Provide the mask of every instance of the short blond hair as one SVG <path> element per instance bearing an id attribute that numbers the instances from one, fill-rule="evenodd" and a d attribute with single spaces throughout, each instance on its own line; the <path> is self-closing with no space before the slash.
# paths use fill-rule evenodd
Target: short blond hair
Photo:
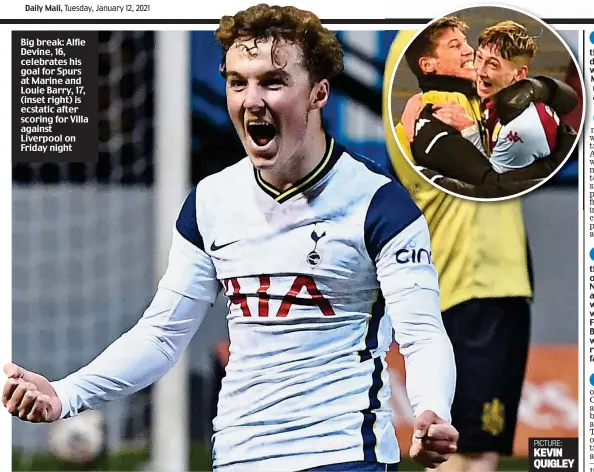
<path id="1" fill-rule="evenodd" d="M 503 21 L 484 30 L 479 37 L 478 43 L 479 47 L 484 47 L 495 48 L 504 59 L 512 61 L 519 59 L 528 66 L 536 54 L 537 47 L 533 37 L 529 35 L 527 29 L 523 26 L 513 21 Z"/>

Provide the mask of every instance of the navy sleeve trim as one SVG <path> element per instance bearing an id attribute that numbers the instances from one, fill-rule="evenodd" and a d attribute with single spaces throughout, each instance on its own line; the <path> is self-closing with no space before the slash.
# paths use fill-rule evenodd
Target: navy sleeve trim
<path id="1" fill-rule="evenodd" d="M 187 197 L 181 209 L 176 222 L 176 227 L 181 236 L 198 248 L 204 251 L 204 242 L 197 225 L 196 206 L 196 187 L 194 187 Z"/>
<path id="2" fill-rule="evenodd" d="M 393 181 L 386 184 L 377 190 L 370 203 L 364 223 L 365 246 L 371 259 L 375 260 L 385 245 L 422 215 L 421 211 L 405 188 L 398 181 Z"/>
<path id="3" fill-rule="evenodd" d="M 393 166 L 390 166 L 389 169 L 386 169 L 370 159 L 366 157 L 346 149 L 347 154 L 351 156 L 355 160 L 365 165 L 367 169 L 376 174 L 382 175 L 392 180 L 399 180 L 394 171 Z"/>

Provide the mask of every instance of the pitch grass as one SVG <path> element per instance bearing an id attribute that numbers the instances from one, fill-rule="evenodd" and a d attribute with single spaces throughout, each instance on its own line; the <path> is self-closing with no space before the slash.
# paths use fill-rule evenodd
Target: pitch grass
<path id="1" fill-rule="evenodd" d="M 138 449 L 105 456 L 90 466 L 85 468 L 78 465 L 65 464 L 46 454 L 42 455 L 29 456 L 17 451 L 13 451 L 13 471 L 90 471 L 141 471 L 147 466 L 149 458 L 148 449 Z M 190 471 L 211 471 L 211 464 L 210 451 L 203 444 L 195 444 L 191 446 L 190 457 Z M 528 472 L 528 458 L 503 458 L 500 462 L 499 471 L 507 471 Z M 399 472 L 414 472 L 424 470 L 419 466 L 406 458 L 399 464 Z"/>

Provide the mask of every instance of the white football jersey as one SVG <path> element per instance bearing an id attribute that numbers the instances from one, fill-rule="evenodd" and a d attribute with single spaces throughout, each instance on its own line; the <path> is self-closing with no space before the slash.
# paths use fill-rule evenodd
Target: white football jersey
<path id="1" fill-rule="evenodd" d="M 385 313 L 385 296 L 394 302 L 417 287 L 432 292 L 436 304 L 438 299 L 437 275 L 431 259 L 430 242 L 425 219 L 404 188 L 331 140 L 325 158 L 299 185 L 283 193 L 265 183 L 248 158 L 202 181 L 188 199 L 176 225 L 180 235 L 200 250 L 188 274 L 170 272 L 161 285 L 198 297 L 203 289 L 202 279 L 215 273 L 229 299 L 230 356 L 220 394 L 217 417 L 214 422 L 214 467 L 246 464 L 253 461 L 270 470 L 290 469 L 298 459 L 303 468 L 334 462 L 358 460 L 398 461 L 398 451 L 388 403 L 390 393 L 385 355 L 392 341 L 392 321 Z M 439 308 L 432 306 L 432 323 L 441 330 Z M 449 413 L 447 393 L 439 407 L 444 416 Z"/>
<path id="2" fill-rule="evenodd" d="M 491 137 L 492 152 L 490 157 L 492 166 L 495 171 L 502 173 L 521 168 L 532 164 L 535 160 L 548 157 L 554 150 L 556 146 L 557 132 L 560 121 L 555 111 L 543 102 L 531 103 L 522 113 L 505 125 L 497 122 Z"/>
<path id="3" fill-rule="evenodd" d="M 455 366 L 451 344 L 442 325 L 437 274 L 432 262 L 428 227 L 420 210 L 399 182 L 375 169 L 372 163 L 349 153 L 328 136 L 326 154 L 314 171 L 284 193 L 266 183 L 248 158 L 201 181 L 189 194 L 177 219 L 167 270 L 160 282 L 155 302 L 119 347 L 112 347 L 80 372 L 54 384 L 68 416 L 131 392 L 162 374 L 175 361 L 199 325 L 197 312 L 190 303 L 213 303 L 221 288 L 229 299 L 230 356 L 219 397 L 213 437 L 213 468 L 217 470 L 301 470 L 321 465 L 362 460 L 392 463 L 400 460 L 389 401 L 391 395 L 385 357 L 394 336 L 406 361 L 408 395 L 415 415 L 430 409 L 448 422 L 455 383 Z M 115 361 L 117 355 L 132 357 L 135 350 L 144 354 L 126 363 Z"/>

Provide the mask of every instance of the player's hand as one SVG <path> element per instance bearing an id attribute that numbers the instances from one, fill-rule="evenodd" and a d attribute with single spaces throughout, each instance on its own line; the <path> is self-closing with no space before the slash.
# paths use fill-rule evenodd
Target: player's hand
<path id="1" fill-rule="evenodd" d="M 422 94 L 418 93 L 410 98 L 407 103 L 401 117 L 401 121 L 405 130 L 405 134 L 409 142 L 412 142 L 414 140 L 415 132 L 415 123 L 419 116 L 422 109 L 423 109 Z"/>
<path id="2" fill-rule="evenodd" d="M 474 119 L 469 115 L 461 104 L 454 102 L 449 103 L 433 104 L 433 116 L 437 119 L 461 132 L 465 129 L 474 126 L 476 123 Z"/>
<path id="3" fill-rule="evenodd" d="M 451 455 L 456 452 L 459 434 L 455 428 L 440 418 L 433 411 L 425 411 L 415 420 L 414 425 L 413 442 L 409 452 L 411 458 L 426 468 L 435 468 L 440 464 L 448 460 Z"/>
<path id="4" fill-rule="evenodd" d="M 35 423 L 42 422 L 48 423 L 56 421 L 60 417 L 62 405 L 48 379 L 38 374 L 30 372 L 15 364 L 10 363 L 4 365 L 4 372 L 8 378 L 5 383 L 2 394 L 2 402 L 10 414 L 23 420 Z"/>

